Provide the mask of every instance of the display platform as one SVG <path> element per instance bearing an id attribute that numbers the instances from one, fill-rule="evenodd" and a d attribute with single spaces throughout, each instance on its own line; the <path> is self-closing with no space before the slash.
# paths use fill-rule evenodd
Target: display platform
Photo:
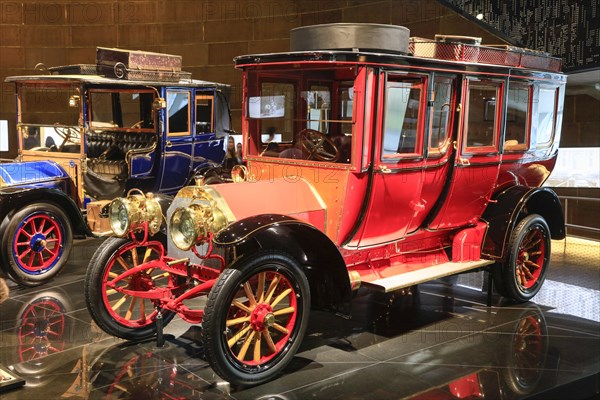
<path id="1" fill-rule="evenodd" d="M 65 272 L 49 284 L 29 289 L 10 287 L 10 297 L 0 305 L 0 364 L 26 381 L 26 386 L 2 393 L 2 400 L 40 398 L 138 398 L 333 399 L 479 399 L 577 399 L 598 398 L 600 369 L 600 244 L 569 237 L 553 243 L 552 263 L 544 286 L 532 302 L 514 305 L 494 294 L 492 307 L 486 307 L 485 277 L 481 272 L 421 285 L 409 293 L 377 294 L 361 289 L 353 301 L 353 319 L 347 320 L 322 312 L 312 312 L 308 332 L 298 353 L 280 378 L 256 387 L 233 387 L 219 379 L 208 366 L 199 343 L 201 328 L 175 319 L 165 330 L 167 340 L 163 348 L 157 348 L 155 342 L 132 344 L 107 336 L 91 322 L 83 295 L 83 278 L 87 262 L 101 241 L 90 239 L 76 243 Z"/>

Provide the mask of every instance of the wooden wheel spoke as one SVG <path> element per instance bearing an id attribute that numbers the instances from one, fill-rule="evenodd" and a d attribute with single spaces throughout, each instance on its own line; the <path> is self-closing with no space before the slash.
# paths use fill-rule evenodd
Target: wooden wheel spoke
<path id="1" fill-rule="evenodd" d="M 116 260 L 125 270 L 129 270 L 129 266 L 128 265 L 123 259 L 121 256 L 118 256 L 116 259 Z"/>
<path id="2" fill-rule="evenodd" d="M 123 297 L 116 302 L 115 303 L 115 304 L 111 306 L 112 310 L 115 311 L 126 301 L 129 296 L 130 295 L 124 295 Z"/>
<path id="3" fill-rule="evenodd" d="M 265 276 L 266 274 L 263 272 L 258 274 L 258 285 L 256 294 L 255 298 L 257 299 L 258 303 L 262 303 L 264 300 L 264 296 Z"/>
<path id="4" fill-rule="evenodd" d="M 274 343 L 269 331 L 267 330 L 265 330 L 263 334 L 265 338 L 265 340 L 271 352 L 276 353 L 277 351 L 277 349 Z"/>
<path id="5" fill-rule="evenodd" d="M 239 301 L 237 300 L 233 300 L 232 305 L 234 305 L 236 307 L 249 314 L 253 311 L 248 307 Z"/>
<path id="6" fill-rule="evenodd" d="M 144 322 L 146 320 L 145 305 L 145 299 L 142 298 L 140 302 L 140 321 Z"/>
<path id="7" fill-rule="evenodd" d="M 246 327 L 242 329 L 238 332 L 232 337 L 228 340 L 228 345 L 230 348 L 236 343 L 250 330 L 250 326 L 246 326 Z"/>
<path id="8" fill-rule="evenodd" d="M 272 308 L 273 308 L 287 296 L 291 293 L 292 289 L 290 288 L 289 288 L 285 290 L 270 304 Z"/>
<path id="9" fill-rule="evenodd" d="M 532 267 L 536 269 L 539 269 L 540 268 L 540 264 L 539 266 L 538 264 L 528 260 L 529 261 L 525 261 L 525 263 L 527 266 Z"/>
<path id="10" fill-rule="evenodd" d="M 132 297 L 131 302 L 124 317 L 126 320 L 130 320 L 134 308 L 137 301 L 137 299 L 136 297 Z"/>
<path id="11" fill-rule="evenodd" d="M 240 361 L 244 360 L 249 347 L 254 338 L 256 331 L 252 331 L 248 336 L 244 342 L 237 356 L 237 357 Z"/>
<path id="12" fill-rule="evenodd" d="M 54 229 L 55 231 L 55 227 L 53 226 L 51 226 L 47 231 L 43 232 L 43 235 L 47 237 Z"/>
<path id="13" fill-rule="evenodd" d="M 528 268 L 524 267 L 523 266 L 521 270 L 526 278 L 527 279 L 532 279 L 533 277 L 532 273 L 530 272 Z"/>
<path id="14" fill-rule="evenodd" d="M 243 286 L 244 290 L 249 301 L 251 306 L 256 306 L 256 300 L 252 292 L 249 282 L 247 282 L 243 284 Z"/>
<path id="15" fill-rule="evenodd" d="M 226 325 L 227 327 L 236 325 L 242 323 L 251 321 L 250 320 L 250 316 L 244 316 L 246 317 L 242 317 L 229 320 L 226 321 Z"/>
<path id="16" fill-rule="evenodd" d="M 280 279 L 278 275 L 276 275 L 271 282 L 269 287 L 267 291 L 267 295 L 264 301 L 265 303 L 269 304 L 274 293 L 278 285 Z"/>
<path id="17" fill-rule="evenodd" d="M 31 248 L 29 248 L 18 257 L 20 261 L 23 261 L 23 258 L 32 251 Z"/>
<path id="18" fill-rule="evenodd" d="M 254 362 L 259 363 L 261 358 L 261 337 L 262 335 L 260 331 L 256 333 L 256 338 L 254 346 Z"/>
<path id="19" fill-rule="evenodd" d="M 273 315 L 277 316 L 282 315 L 293 313 L 295 310 L 295 308 L 293 307 L 287 307 L 273 312 Z"/>
<path id="20" fill-rule="evenodd" d="M 108 274 L 109 277 L 113 279 L 117 278 L 120 275 L 114 272 L 110 271 Z"/>
<path id="21" fill-rule="evenodd" d="M 117 291 L 116 289 L 109 289 L 107 290 L 106 291 L 106 295 L 109 296 L 118 292 Z"/>
<path id="22" fill-rule="evenodd" d="M 46 220 L 44 219 L 43 218 L 39 226 L 39 228 L 35 231 L 38 233 L 44 232 L 43 231 L 43 230 L 45 226 Z"/>
<path id="23" fill-rule="evenodd" d="M 289 330 L 286 328 L 276 323 L 274 323 L 271 327 L 286 335 L 289 334 Z"/>
<path id="24" fill-rule="evenodd" d="M 138 260 L 137 247 L 135 247 L 130 250 L 132 257 L 133 266 L 135 267 L 138 266 Z"/>
<path id="25" fill-rule="evenodd" d="M 152 248 L 150 247 L 148 247 L 145 252 L 142 263 L 144 264 L 145 263 L 148 261 L 152 253 Z"/>

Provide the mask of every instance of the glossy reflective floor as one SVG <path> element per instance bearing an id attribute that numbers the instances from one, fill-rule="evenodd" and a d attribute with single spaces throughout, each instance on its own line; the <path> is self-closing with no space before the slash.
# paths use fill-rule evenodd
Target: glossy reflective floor
<path id="1" fill-rule="evenodd" d="M 24 387 L 0 394 L 1 400 L 74 398 L 167 399 L 233 398 L 240 399 L 520 399 L 575 399 L 598 398 L 600 361 L 600 246 L 596 243 L 570 238 L 566 241 L 553 242 L 553 261 L 545 285 L 533 302 L 519 305 L 507 304 L 498 296 L 493 297 L 493 307 L 485 307 L 486 295 L 482 292 L 483 274 L 464 275 L 456 279 L 421 285 L 413 294 L 392 296 L 359 291 L 353 303 L 353 319 L 345 320 L 322 312 L 313 312 L 308 333 L 298 354 L 280 379 L 257 387 L 232 387 L 215 376 L 204 360 L 198 339 L 201 328 L 176 319 L 166 328 L 167 344 L 159 350 L 154 343 L 131 344 L 107 336 L 92 323 L 83 298 L 83 277 L 85 266 L 100 241 L 88 240 L 77 243 L 65 272 L 51 283 L 34 289 L 10 287 L 10 298 L 0 305 L 0 363 L 27 380 Z"/>

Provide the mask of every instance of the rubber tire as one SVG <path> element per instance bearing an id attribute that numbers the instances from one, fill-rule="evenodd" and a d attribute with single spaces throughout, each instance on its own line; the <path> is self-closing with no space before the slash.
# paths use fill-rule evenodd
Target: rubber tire
<path id="1" fill-rule="evenodd" d="M 93 255 L 87 269 L 84 281 L 84 295 L 87 307 L 93 320 L 103 331 L 113 336 L 132 341 L 139 341 L 146 340 L 153 337 L 156 333 L 156 325 L 152 324 L 144 327 L 136 328 L 121 325 L 111 317 L 104 305 L 102 294 L 102 277 L 110 259 L 125 245 L 131 241 L 127 239 L 110 237 L 103 242 Z M 166 327 L 169 322 L 174 318 L 175 313 L 168 311 L 163 311 L 163 327 Z M 153 239 L 165 242 L 165 236 L 159 234 Z"/>
<path id="2" fill-rule="evenodd" d="M 276 251 L 260 251 L 248 258 L 244 257 L 223 272 L 211 290 L 205 307 L 202 328 L 201 340 L 205 353 L 205 357 L 212 368 L 220 377 L 234 385 L 257 385 L 273 379 L 280 374 L 293 358 L 301 343 L 307 328 L 310 309 L 310 290 L 307 278 L 298 262 L 288 254 Z M 258 372 L 247 372 L 236 366 L 229 357 L 228 348 L 224 334 L 225 320 L 228 309 L 222 306 L 231 304 L 232 298 L 241 285 L 253 275 L 263 270 L 269 270 L 274 266 L 279 273 L 285 274 L 290 283 L 295 286 L 296 293 L 300 294 L 298 316 L 298 321 L 289 339 L 290 343 L 287 349 L 283 350 L 272 365 Z"/>
<path id="3" fill-rule="evenodd" d="M 499 291 L 503 296 L 520 303 L 529 301 L 538 293 L 545 279 L 550 260 L 551 248 L 550 232 L 547 224 L 543 217 L 537 214 L 531 214 L 521 220 L 511 234 L 509 244 L 507 250 L 507 258 L 501 269 L 501 282 L 498 283 L 503 286 L 503 291 Z M 540 275 L 533 287 L 524 290 L 517 281 L 516 276 L 516 263 L 519 251 L 519 245 L 531 228 L 537 228 L 541 229 L 545 240 L 545 258 Z"/>
<path id="4" fill-rule="evenodd" d="M 9 221 L 1 243 L 1 254 L 3 270 L 9 277 L 22 286 L 32 287 L 40 285 L 45 283 L 59 274 L 69 258 L 73 240 L 73 235 L 70 221 L 63 210 L 59 207 L 51 203 L 41 202 L 29 204 L 9 216 Z M 53 267 L 49 270 L 41 274 L 29 274 L 20 269 L 16 264 L 12 255 L 12 242 L 18 226 L 26 217 L 33 213 L 38 211 L 42 212 L 56 220 L 62 227 L 64 236 L 62 254 Z"/>

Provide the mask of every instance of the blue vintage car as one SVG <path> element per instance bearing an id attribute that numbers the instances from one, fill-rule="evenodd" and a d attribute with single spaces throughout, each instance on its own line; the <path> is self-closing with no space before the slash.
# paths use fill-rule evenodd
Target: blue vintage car
<path id="1" fill-rule="evenodd" d="M 227 98 L 229 86 L 217 83 L 183 78 L 162 80 L 162 74 L 156 74 L 153 80 L 118 79 L 98 75 L 93 65 L 89 74 L 85 68 L 59 68 L 49 75 L 21 76 L 8 77 L 5 81 L 15 83 L 17 99 L 17 128 L 19 152 L 16 162 L 0 164 L 0 262 L 3 271 L 20 284 L 30 286 L 41 284 L 56 275 L 62 268 L 70 251 L 72 239 L 110 230 L 105 213 L 108 201 L 135 189 L 168 195 L 175 193 L 197 175 L 218 167 L 223 162 L 231 120 Z M 91 225 L 86 224 L 86 213 Z"/>

